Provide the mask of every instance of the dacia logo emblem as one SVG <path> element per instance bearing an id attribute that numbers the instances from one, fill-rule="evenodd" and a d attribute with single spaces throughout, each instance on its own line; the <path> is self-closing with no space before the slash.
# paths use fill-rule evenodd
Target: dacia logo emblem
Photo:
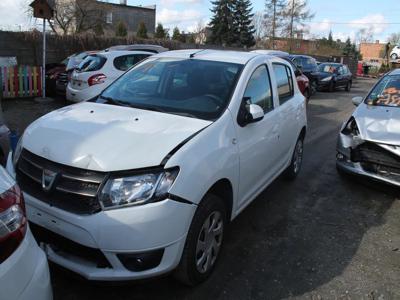
<path id="1" fill-rule="evenodd" d="M 42 187 L 44 191 L 49 192 L 51 191 L 58 174 L 55 172 L 50 170 L 44 169 L 42 175 Z"/>

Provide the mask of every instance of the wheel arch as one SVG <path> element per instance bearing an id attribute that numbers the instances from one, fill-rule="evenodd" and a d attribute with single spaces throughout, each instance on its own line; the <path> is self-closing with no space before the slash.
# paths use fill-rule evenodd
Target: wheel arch
<path id="1" fill-rule="evenodd" d="M 233 209 L 233 188 L 232 184 L 229 179 L 226 178 L 222 178 L 213 184 L 207 192 L 206 194 L 212 194 L 222 199 L 226 207 L 227 211 L 227 216 L 228 221 L 230 221 L 232 217 Z"/>

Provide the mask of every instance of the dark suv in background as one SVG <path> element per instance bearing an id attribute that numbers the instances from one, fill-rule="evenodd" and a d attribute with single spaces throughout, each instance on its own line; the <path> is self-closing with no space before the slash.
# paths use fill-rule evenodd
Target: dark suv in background
<path id="1" fill-rule="evenodd" d="M 313 57 L 305 55 L 290 55 L 289 57 L 296 66 L 301 70 L 304 75 L 308 77 L 313 94 L 316 90 L 317 88 L 318 74 L 317 76 L 318 70 L 318 66 L 317 62 Z"/>

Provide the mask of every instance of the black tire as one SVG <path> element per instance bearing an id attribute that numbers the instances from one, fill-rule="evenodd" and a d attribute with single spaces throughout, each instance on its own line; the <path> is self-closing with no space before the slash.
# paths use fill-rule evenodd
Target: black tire
<path id="1" fill-rule="evenodd" d="M 345 91 L 350 92 L 352 86 L 352 82 L 350 81 L 348 81 L 347 85 L 346 83 Z"/>
<path id="2" fill-rule="evenodd" d="M 328 88 L 329 92 L 334 92 L 335 88 L 335 83 L 332 81 L 331 81 Z"/>
<path id="3" fill-rule="evenodd" d="M 308 103 L 311 97 L 311 92 L 309 88 L 308 87 L 305 91 L 304 97 L 306 98 L 306 102 Z"/>
<path id="4" fill-rule="evenodd" d="M 301 169 L 302 161 L 303 161 L 304 143 L 304 137 L 300 136 L 297 141 L 292 156 L 291 162 L 285 172 L 285 177 L 290 180 L 294 180 L 298 175 Z"/>
<path id="5" fill-rule="evenodd" d="M 193 218 L 187 237 L 180 263 L 175 272 L 174 277 L 185 285 L 194 286 L 206 280 L 211 274 L 218 260 L 223 244 L 223 236 L 227 221 L 227 216 L 226 207 L 223 201 L 218 197 L 212 194 L 207 194 L 198 207 Z M 220 244 L 219 249 L 212 264 L 209 269 L 204 272 L 200 272 L 196 263 L 197 257 L 196 259 L 198 242 L 201 238 L 206 220 L 211 217 L 214 212 L 219 212 L 222 222 L 222 233 L 220 239 Z M 205 256 L 205 251 L 203 253 Z"/>

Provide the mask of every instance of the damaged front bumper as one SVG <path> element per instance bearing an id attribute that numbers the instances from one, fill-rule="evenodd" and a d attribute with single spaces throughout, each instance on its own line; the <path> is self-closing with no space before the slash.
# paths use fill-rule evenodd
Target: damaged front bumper
<path id="1" fill-rule="evenodd" d="M 376 143 L 364 140 L 357 136 L 343 134 L 341 131 L 337 143 L 337 147 L 336 164 L 338 169 L 345 172 L 365 177 L 399 187 L 400 187 L 400 157 L 395 152 L 396 147 L 388 145 Z"/>

